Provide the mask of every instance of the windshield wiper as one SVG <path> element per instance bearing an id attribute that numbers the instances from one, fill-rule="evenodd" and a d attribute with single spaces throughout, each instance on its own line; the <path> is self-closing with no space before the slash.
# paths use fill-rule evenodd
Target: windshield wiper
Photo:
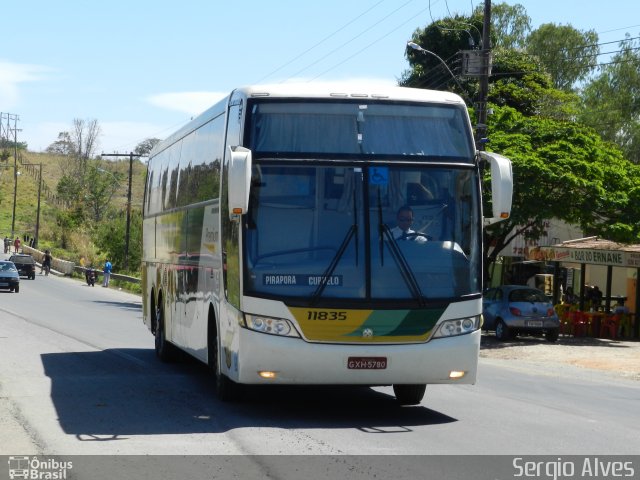
<path id="1" fill-rule="evenodd" d="M 380 189 L 378 189 L 378 207 L 379 229 L 379 239 L 381 266 L 384 266 L 384 260 L 383 255 L 385 239 L 389 246 L 393 258 L 402 275 L 402 277 L 414 298 L 419 302 L 422 307 L 425 303 L 425 299 L 415 275 L 393 236 L 390 229 L 382 220 L 382 213 L 380 193 Z"/>
<path id="2" fill-rule="evenodd" d="M 356 189 L 354 188 L 353 196 L 354 216 L 354 222 L 350 227 L 345 236 L 339 248 L 328 267 L 323 274 L 319 284 L 312 296 L 310 302 L 311 305 L 315 304 L 322 294 L 342 257 L 353 237 L 356 237 L 355 251 L 356 255 L 355 261 L 358 266 L 358 227 L 357 223 L 358 219 L 358 214 L 356 200 Z"/>
<path id="3" fill-rule="evenodd" d="M 411 292 L 412 296 L 419 301 L 422 307 L 425 303 L 425 298 L 421 290 L 418 282 L 413 271 L 399 247 L 388 226 L 384 223 L 380 225 L 381 235 L 386 239 L 393 258 L 402 275 L 404 281 Z"/>

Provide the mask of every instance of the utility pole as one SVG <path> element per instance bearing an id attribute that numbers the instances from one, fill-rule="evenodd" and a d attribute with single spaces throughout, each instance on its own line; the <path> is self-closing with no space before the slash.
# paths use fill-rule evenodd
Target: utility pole
<path id="1" fill-rule="evenodd" d="M 39 181 L 38 186 L 37 209 L 36 227 L 35 231 L 35 235 L 34 248 L 38 248 L 39 240 L 40 216 L 41 199 L 42 181 L 43 181 L 42 176 L 42 162 L 39 165 L 39 172 L 38 179 Z"/>
<path id="2" fill-rule="evenodd" d="M 100 154 L 104 157 L 118 157 L 129 156 L 129 168 L 128 183 L 127 204 L 126 229 L 125 238 L 125 270 L 128 270 L 129 266 L 129 254 L 130 232 L 131 209 L 132 185 L 133 158 L 143 156 L 140 154 L 135 154 L 131 152 L 128 154 L 122 154 L 118 153 L 108 154 Z"/>
<path id="3" fill-rule="evenodd" d="M 41 201 L 42 181 L 43 183 L 42 174 L 42 168 L 43 164 L 41 163 L 38 164 L 22 163 L 23 166 L 39 166 L 38 181 L 37 211 L 34 242 L 33 248 L 38 248 L 39 239 L 40 219 Z"/>
<path id="4" fill-rule="evenodd" d="M 479 80 L 479 95 L 478 102 L 476 103 L 478 122 L 476 126 L 476 145 L 479 150 L 484 150 L 486 141 L 487 131 L 487 114 L 488 92 L 488 81 L 491 69 L 491 52 L 490 37 L 491 15 L 491 0 L 484 0 L 484 7 L 482 45 L 482 71 Z"/>
<path id="5" fill-rule="evenodd" d="M 12 218 L 11 237 L 14 238 L 15 226 L 17 192 L 17 160 L 18 154 L 17 133 L 18 131 L 17 126 L 17 122 L 19 119 L 19 115 L 8 113 L 0 113 L 0 140 L 4 140 L 3 144 L 8 145 L 10 138 L 10 133 L 13 132 L 14 156 L 14 184 L 13 207 Z M 6 129 L 3 128 L 2 121 L 6 119 Z M 13 121 L 13 128 L 11 128 L 11 121 Z"/>

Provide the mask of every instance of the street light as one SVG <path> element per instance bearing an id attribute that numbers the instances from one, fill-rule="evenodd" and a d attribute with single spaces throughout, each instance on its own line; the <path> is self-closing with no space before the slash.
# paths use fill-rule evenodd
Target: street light
<path id="1" fill-rule="evenodd" d="M 430 55 L 434 57 L 444 66 L 448 73 L 449 73 L 460 89 L 462 94 L 464 94 L 465 90 L 459 82 L 456 77 L 441 57 L 435 53 L 431 51 L 425 49 L 419 45 L 413 42 L 408 42 L 407 45 L 408 47 L 426 54 Z"/>
<path id="2" fill-rule="evenodd" d="M 98 167 L 97 166 L 96 170 L 101 173 L 105 173 L 111 175 L 111 176 L 119 187 L 119 181 L 118 179 L 113 172 L 109 171 L 109 170 Z"/>

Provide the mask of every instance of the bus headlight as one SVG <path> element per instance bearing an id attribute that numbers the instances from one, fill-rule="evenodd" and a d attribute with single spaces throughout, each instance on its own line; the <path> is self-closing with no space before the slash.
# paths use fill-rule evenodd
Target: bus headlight
<path id="1" fill-rule="evenodd" d="M 480 328 L 480 316 L 466 318 L 450 320 L 448 320 L 441 323 L 433 337 L 434 338 L 441 338 L 467 334 L 472 332 Z"/>
<path id="2" fill-rule="evenodd" d="M 299 337 L 298 333 L 291 323 L 288 321 L 289 320 L 262 316 L 247 314 L 245 315 L 247 327 L 252 330 L 264 333 L 283 336 L 295 337 Z"/>

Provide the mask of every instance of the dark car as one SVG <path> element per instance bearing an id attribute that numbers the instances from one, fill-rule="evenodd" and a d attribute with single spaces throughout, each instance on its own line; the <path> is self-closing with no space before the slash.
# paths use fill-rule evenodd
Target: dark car
<path id="1" fill-rule="evenodd" d="M 16 267 L 14 263 L 10 261 L 0 261 L 0 289 L 7 289 L 11 291 L 19 292 L 19 288 L 20 278 Z"/>
<path id="2" fill-rule="evenodd" d="M 484 321 L 482 329 L 487 330 L 494 330 L 499 340 L 505 340 L 518 334 L 543 335 L 548 341 L 553 342 L 558 339 L 560 325 L 558 316 L 555 311 L 552 304 L 546 295 L 540 290 L 526 286 L 518 285 L 506 285 L 488 289 L 483 295 L 483 313 Z"/>
<path id="3" fill-rule="evenodd" d="M 25 276 L 30 279 L 34 280 L 36 275 L 36 263 L 34 259 L 31 255 L 27 254 L 13 254 L 8 260 L 14 263 L 18 271 L 20 276 Z"/>

